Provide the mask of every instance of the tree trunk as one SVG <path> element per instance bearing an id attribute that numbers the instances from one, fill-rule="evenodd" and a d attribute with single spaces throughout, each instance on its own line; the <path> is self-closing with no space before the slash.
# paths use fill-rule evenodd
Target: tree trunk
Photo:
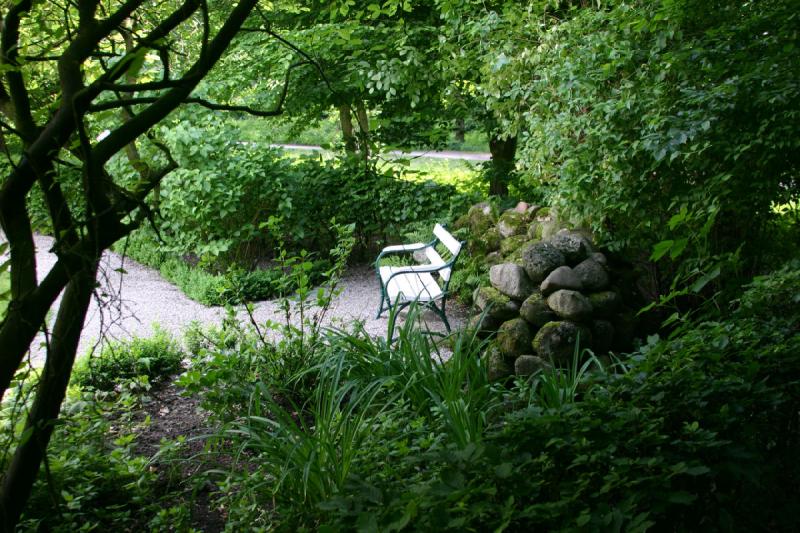
<path id="1" fill-rule="evenodd" d="M 369 157 L 370 153 L 369 142 L 369 134 L 370 132 L 368 115 L 363 101 L 358 100 L 356 107 L 356 116 L 359 129 L 359 148 L 365 160 Z"/>
<path id="2" fill-rule="evenodd" d="M 40 465 L 46 451 L 69 381 L 81 332 L 93 290 L 98 261 L 94 259 L 84 261 L 84 267 L 72 275 L 64 293 L 52 334 L 46 362 L 37 389 L 36 397 L 27 418 L 25 432 L 30 432 L 29 438 L 20 443 L 7 469 L 0 488 L 0 517 L 4 531 L 13 531 L 21 515 L 39 471 Z"/>
<path id="3" fill-rule="evenodd" d="M 353 128 L 350 105 L 344 104 L 339 107 L 339 115 L 343 138 L 345 144 L 345 148 L 348 153 L 356 153 L 356 140 Z"/>
<path id="4" fill-rule="evenodd" d="M 455 141 L 462 144 L 465 142 L 465 137 L 466 129 L 465 122 L 463 118 L 458 118 L 455 122 L 455 126 L 454 133 Z"/>
<path id="5" fill-rule="evenodd" d="M 516 137 L 510 137 L 503 139 L 494 135 L 490 137 L 489 145 L 491 156 L 489 175 L 490 180 L 489 189 L 489 195 L 508 196 L 508 186 L 510 174 L 514 171 L 515 163 L 515 156 L 517 140 Z"/>

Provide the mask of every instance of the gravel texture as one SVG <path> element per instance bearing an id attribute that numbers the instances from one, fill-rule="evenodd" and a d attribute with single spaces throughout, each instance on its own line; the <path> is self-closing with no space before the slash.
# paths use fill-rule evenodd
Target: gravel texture
<path id="1" fill-rule="evenodd" d="M 101 345 L 106 339 L 126 339 L 135 336 L 147 336 L 151 334 L 153 325 L 157 324 L 179 338 L 188 324 L 196 320 L 205 325 L 219 324 L 225 315 L 224 308 L 205 306 L 188 298 L 176 287 L 163 279 L 158 272 L 112 252 L 105 252 L 100 267 L 99 286 L 88 312 L 78 352 L 79 356 Z M 356 321 L 362 321 L 367 332 L 373 335 L 386 335 L 388 312 L 376 320 L 375 315 L 380 296 L 378 281 L 371 265 L 350 267 L 344 275 L 339 286 L 342 291 L 335 299 L 322 324 L 346 329 Z M 49 252 L 54 239 L 44 236 L 36 236 L 38 277 L 42 279 L 56 261 L 55 255 Z M 276 301 L 256 302 L 254 315 L 258 324 L 263 325 L 268 321 L 283 322 L 283 315 Z M 466 323 L 466 309 L 449 300 L 447 313 L 452 329 L 458 329 Z M 44 355 L 44 336 L 40 335 L 34 343 L 31 353 L 33 363 L 42 363 Z M 428 311 L 422 316 L 426 326 L 435 331 L 444 331 L 443 323 L 432 313 Z M 240 320 L 249 322 L 247 315 L 241 306 L 236 311 Z M 54 304 L 50 316 L 51 325 L 61 299 Z"/>

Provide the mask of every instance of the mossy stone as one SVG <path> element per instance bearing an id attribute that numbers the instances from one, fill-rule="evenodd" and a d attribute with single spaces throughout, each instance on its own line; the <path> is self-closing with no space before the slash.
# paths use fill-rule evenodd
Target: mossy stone
<path id="1" fill-rule="evenodd" d="M 528 352 L 531 345 L 532 339 L 531 331 L 529 325 L 522 318 L 516 318 L 503 323 L 498 330 L 496 339 L 496 343 L 499 349 L 504 356 L 512 358 Z"/>
<path id="2" fill-rule="evenodd" d="M 497 224 L 497 228 L 503 238 L 524 234 L 526 231 L 526 227 L 528 218 L 525 213 L 512 209 L 507 210 L 501 215 Z"/>
<path id="3" fill-rule="evenodd" d="M 603 318 L 607 318 L 609 317 L 618 310 L 621 304 L 621 298 L 617 292 L 608 290 L 589 294 L 588 297 L 594 311 L 595 316 Z"/>
<path id="4" fill-rule="evenodd" d="M 536 291 L 527 298 L 522 304 L 520 310 L 520 316 L 532 325 L 538 328 L 549 322 L 556 320 L 558 318 L 549 307 L 546 302 L 541 292 Z"/>
<path id="5" fill-rule="evenodd" d="M 502 354 L 496 345 L 492 344 L 487 349 L 482 356 L 483 362 L 487 370 L 487 378 L 492 382 L 501 380 L 512 375 L 514 370 L 513 368 Z"/>
<path id="6" fill-rule="evenodd" d="M 514 318 L 519 314 L 519 305 L 493 287 L 487 286 L 477 288 L 473 294 L 473 301 L 477 309 L 481 312 L 486 312 L 492 319 L 500 322 Z"/>
<path id="7" fill-rule="evenodd" d="M 500 249 L 502 238 L 496 228 L 491 227 L 479 233 L 473 233 L 468 241 L 468 246 L 470 253 L 474 256 L 484 256 Z"/>
<path id="8" fill-rule="evenodd" d="M 522 258 L 526 272 L 533 283 L 538 284 L 542 282 L 549 273 L 560 266 L 564 265 L 566 261 L 562 253 L 548 242 L 540 242 L 527 245 L 523 248 L 522 254 Z"/>
<path id="9" fill-rule="evenodd" d="M 535 336 L 531 346 L 537 355 L 560 366 L 572 363 L 573 356 L 576 345 L 579 341 L 578 350 L 591 346 L 591 333 L 589 329 L 573 322 L 567 321 L 554 321 L 544 325 Z"/>
<path id="10" fill-rule="evenodd" d="M 483 234 L 497 223 L 497 218 L 495 209 L 487 202 L 482 202 L 472 206 L 467 213 L 468 224 L 472 232 L 473 236 L 478 236 Z"/>
<path id="11" fill-rule="evenodd" d="M 548 370 L 551 366 L 548 362 L 538 356 L 530 355 L 522 355 L 517 357 L 514 363 L 514 371 L 516 375 L 522 377 L 529 376 L 537 372 Z"/>
<path id="12" fill-rule="evenodd" d="M 515 235 L 510 237 L 503 239 L 500 244 L 500 252 L 503 256 L 507 256 L 518 250 L 520 248 L 528 241 L 527 235 Z"/>

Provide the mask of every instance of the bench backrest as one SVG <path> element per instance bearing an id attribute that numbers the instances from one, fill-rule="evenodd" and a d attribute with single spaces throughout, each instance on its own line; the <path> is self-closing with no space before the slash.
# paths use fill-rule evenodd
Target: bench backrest
<path id="1" fill-rule="evenodd" d="M 461 249 L 461 243 L 450 234 L 444 227 L 437 223 L 434 228 L 433 232 L 435 236 L 448 250 L 452 255 L 453 260 L 457 257 Z M 427 257 L 431 264 L 437 266 L 447 264 L 433 246 L 425 249 Z M 442 269 L 439 273 L 444 281 L 449 281 L 452 271 L 450 267 Z"/>

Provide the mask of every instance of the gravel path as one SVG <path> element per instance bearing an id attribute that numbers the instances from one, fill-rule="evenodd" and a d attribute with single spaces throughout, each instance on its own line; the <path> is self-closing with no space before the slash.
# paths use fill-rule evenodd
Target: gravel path
<path id="1" fill-rule="evenodd" d="M 422 151 L 408 151 L 394 150 L 389 152 L 390 155 L 398 157 L 409 158 L 446 159 L 476 161 L 489 161 L 491 158 L 491 154 L 487 152 L 447 151 L 426 150 Z M 325 151 L 321 146 L 313 145 L 289 144 L 272 144 L 271 147 L 276 148 L 281 148 L 286 150 L 307 151 Z"/>
<path id="2" fill-rule="evenodd" d="M 99 276 L 100 284 L 87 315 L 79 349 L 79 356 L 101 344 L 104 339 L 122 339 L 150 335 L 154 324 L 179 337 L 190 322 L 197 321 L 205 325 L 219 324 L 226 313 L 223 308 L 205 306 L 188 298 L 176 287 L 163 279 L 158 272 L 112 252 L 107 252 L 102 259 Z M 388 321 L 386 315 L 379 319 L 374 319 L 379 297 L 378 283 L 371 266 L 354 266 L 346 272 L 340 283 L 341 293 L 334 301 L 323 324 L 344 328 L 356 321 L 363 321 L 365 329 L 372 335 L 385 335 Z M 49 252 L 53 241 L 50 237 L 36 235 L 37 259 L 37 271 L 40 280 L 49 270 L 57 258 Z M 269 320 L 282 323 L 283 316 L 275 300 L 255 303 L 254 315 L 258 324 L 263 325 Z M 461 327 L 466 319 L 466 310 L 456 303 L 448 303 L 448 318 L 453 329 Z M 32 350 L 32 361 L 41 363 L 44 355 L 43 346 L 44 336 L 40 335 Z M 430 330 L 443 331 L 443 323 L 428 311 L 423 317 Z M 237 312 L 241 321 L 250 321 L 241 306 Z M 60 299 L 53 306 L 51 321 L 55 314 Z"/>

